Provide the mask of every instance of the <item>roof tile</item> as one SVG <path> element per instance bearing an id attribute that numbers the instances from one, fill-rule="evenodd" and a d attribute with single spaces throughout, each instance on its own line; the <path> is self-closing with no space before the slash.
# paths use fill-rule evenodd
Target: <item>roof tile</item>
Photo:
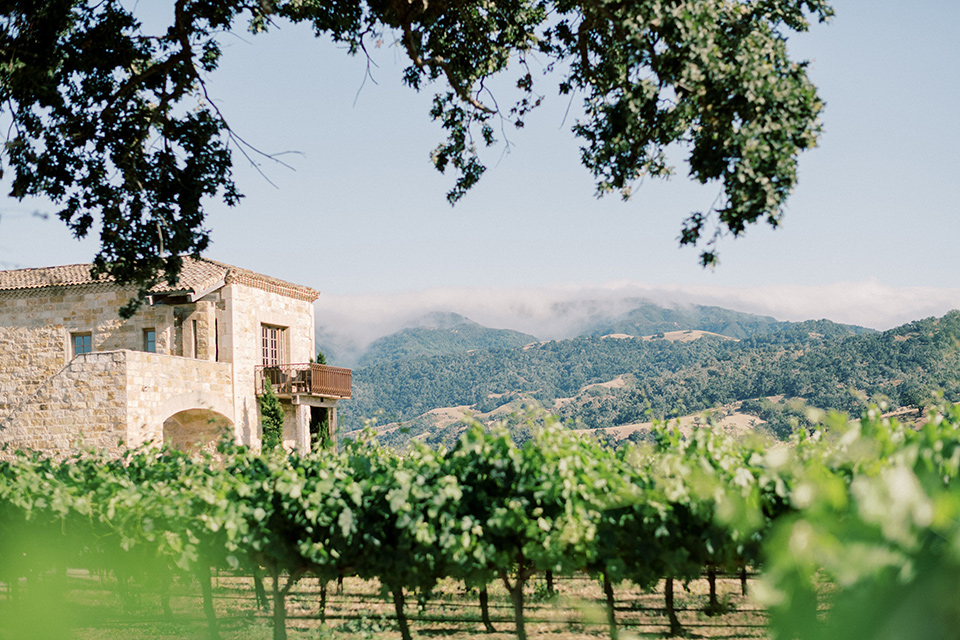
<path id="1" fill-rule="evenodd" d="M 319 292 L 311 288 L 287 282 L 248 270 L 203 258 L 197 259 L 184 256 L 183 265 L 177 284 L 173 286 L 166 282 L 160 283 L 150 290 L 155 293 L 197 293 L 209 290 L 220 281 L 240 283 L 311 301 L 318 297 Z M 0 271 L 0 292 L 26 290 L 60 286 L 77 286 L 95 284 L 110 284 L 114 282 L 113 277 L 105 276 L 95 279 L 90 276 L 91 264 L 75 264 L 58 266 Z"/>

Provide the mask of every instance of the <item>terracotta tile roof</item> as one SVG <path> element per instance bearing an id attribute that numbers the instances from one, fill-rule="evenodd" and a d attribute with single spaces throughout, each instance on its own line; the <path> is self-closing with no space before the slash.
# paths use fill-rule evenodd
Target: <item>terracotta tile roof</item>
<path id="1" fill-rule="evenodd" d="M 196 260 L 185 256 L 176 287 L 164 282 L 160 283 L 151 289 L 154 293 L 170 293 L 174 292 L 195 293 L 209 290 L 225 277 L 231 267 L 205 259 Z"/>
<path id="2" fill-rule="evenodd" d="M 245 269 L 203 258 L 197 259 L 185 257 L 177 285 L 172 286 L 165 282 L 157 285 L 151 290 L 156 293 L 199 293 L 213 289 L 221 282 L 242 284 L 309 301 L 315 300 L 320 294 L 317 290 L 267 276 Z M 75 286 L 96 284 L 111 285 L 114 279 L 104 276 L 96 280 L 90 276 L 91 264 L 74 264 L 58 266 L 0 271 L 0 291 L 18 291 L 58 286 Z"/>
<path id="3" fill-rule="evenodd" d="M 202 261 L 225 270 L 224 280 L 226 284 L 236 283 L 245 285 L 311 302 L 315 301 L 319 297 L 320 291 L 303 285 L 299 285 L 241 268 L 207 259 L 202 259 Z"/>
<path id="4" fill-rule="evenodd" d="M 0 290 L 34 289 L 50 286 L 56 286 L 90 284 L 97 282 L 110 282 L 105 278 L 95 282 L 90 276 L 91 264 L 75 264 L 61 266 L 21 269 L 0 271 Z"/>

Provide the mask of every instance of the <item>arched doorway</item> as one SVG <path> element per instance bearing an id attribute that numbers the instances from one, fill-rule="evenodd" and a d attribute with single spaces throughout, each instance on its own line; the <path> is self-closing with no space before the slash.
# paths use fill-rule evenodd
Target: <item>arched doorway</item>
<path id="1" fill-rule="evenodd" d="M 195 408 L 180 411 L 167 418 L 163 424 L 163 444 L 185 452 L 206 451 L 214 451 L 221 438 L 225 436 L 232 437 L 233 429 L 232 422 L 225 416 L 212 410 Z"/>

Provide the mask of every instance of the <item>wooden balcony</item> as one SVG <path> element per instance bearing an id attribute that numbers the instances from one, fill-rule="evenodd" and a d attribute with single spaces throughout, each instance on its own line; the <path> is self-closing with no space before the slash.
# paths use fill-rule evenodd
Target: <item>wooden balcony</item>
<path id="1" fill-rule="evenodd" d="M 264 380 L 269 380 L 276 395 L 280 397 L 311 396 L 342 399 L 351 397 L 352 373 L 350 369 L 312 363 L 302 363 L 298 364 L 286 364 L 271 366 L 256 366 L 255 371 L 256 393 L 261 394 L 264 388 Z"/>

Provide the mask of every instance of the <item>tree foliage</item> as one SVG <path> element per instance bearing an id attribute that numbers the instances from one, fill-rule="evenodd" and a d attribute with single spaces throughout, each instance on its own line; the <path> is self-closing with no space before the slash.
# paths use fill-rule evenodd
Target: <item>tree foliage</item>
<path id="1" fill-rule="evenodd" d="M 457 174 L 447 199 L 457 202 L 485 171 L 476 147 L 494 144 L 494 124 L 523 127 L 526 115 L 544 99 L 542 70 L 561 93 L 582 97 L 585 114 L 572 128 L 581 141 L 581 161 L 596 179 L 598 193 L 619 192 L 626 198 L 639 178 L 672 174 L 665 150 L 681 142 L 693 180 L 720 183 L 722 195 L 711 209 L 692 213 L 683 227 L 681 244 L 707 242 L 700 259 L 706 264 L 714 260 L 712 242 L 723 232 L 738 235 L 759 219 L 777 226 L 786 198 L 795 185 L 798 153 L 816 144 L 822 105 L 802 63 L 788 58 L 786 34 L 806 30 L 810 19 L 824 21 L 833 14 L 825 0 L 648 0 L 624 3 L 605 0 L 540 0 L 411 2 L 407 0 L 225 0 L 175 0 L 169 27 L 157 33 L 148 33 L 131 5 L 117 0 L 49 0 L 42 3 L 14 1 L 0 7 L 0 109 L 11 121 L 0 160 L 12 173 L 11 196 L 47 196 L 59 206 L 58 216 L 80 237 L 101 224 L 101 249 L 95 261 L 97 271 L 148 287 L 163 269 L 175 277 L 181 254 L 199 254 L 209 243 L 202 200 L 215 195 L 234 205 L 240 196 L 231 176 L 232 151 L 245 149 L 206 92 L 205 77 L 218 68 L 222 33 L 245 25 L 254 34 L 287 22 L 311 24 L 318 36 L 346 44 L 350 53 L 366 52 L 369 43 L 393 41 L 409 58 L 402 80 L 416 90 L 439 81 L 430 114 L 448 135 L 431 154 L 436 169 Z M 507 75 L 517 94 L 500 103 L 489 91 L 492 77 Z"/>

